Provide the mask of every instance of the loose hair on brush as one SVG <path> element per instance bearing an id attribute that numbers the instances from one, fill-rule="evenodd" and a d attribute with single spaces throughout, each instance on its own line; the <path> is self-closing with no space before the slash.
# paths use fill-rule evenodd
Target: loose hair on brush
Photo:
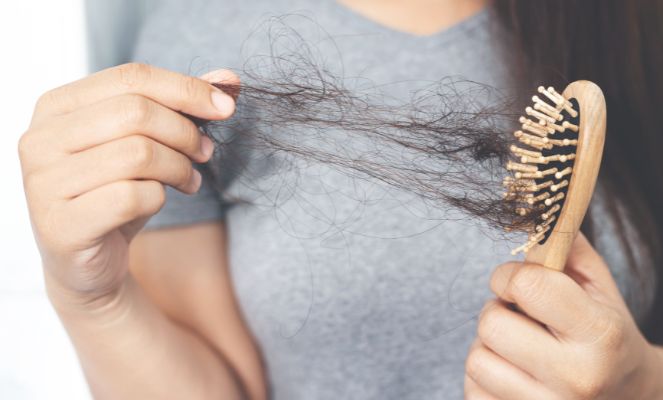
<path id="1" fill-rule="evenodd" d="M 297 44 L 283 54 L 275 50 L 247 64 L 239 71 L 242 79 L 241 87 L 218 81 L 216 86 L 230 93 L 239 94 L 238 112 L 232 120 L 220 124 L 231 133 L 217 144 L 221 156 L 232 156 L 233 145 L 242 138 L 251 137 L 250 146 L 330 165 L 346 172 L 377 180 L 413 193 L 433 203 L 452 207 L 501 229 L 526 230 L 538 216 L 535 212 L 521 217 L 515 211 L 518 203 L 502 197 L 501 179 L 511 143 L 508 135 L 517 119 L 516 102 L 486 85 L 457 78 L 447 78 L 416 92 L 406 101 L 386 98 L 375 86 L 357 85 L 330 71 L 314 57 L 314 49 L 292 30 L 277 30 L 277 36 L 290 35 Z M 590 79 L 603 88 L 608 107 L 608 133 L 599 184 L 604 188 L 608 210 L 617 223 L 620 239 L 625 243 L 633 269 L 637 272 L 635 253 L 646 254 L 657 274 L 657 297 L 645 328 L 647 338 L 658 343 L 663 340 L 663 327 L 655 314 L 663 308 L 660 238 L 663 223 L 663 167 L 656 152 L 663 147 L 663 114 L 658 109 L 663 103 L 663 78 L 657 73 L 663 69 L 663 26 L 663 1 L 645 0 L 564 0 L 552 3 L 544 0 L 496 0 L 493 5 L 499 19 L 518 45 L 521 53 L 515 63 L 522 73 L 522 87 L 531 90 L 540 84 L 562 87 L 572 80 Z M 327 140 L 328 131 L 340 132 L 342 140 L 329 146 L 315 146 L 316 139 Z M 353 141 L 372 143 L 374 151 L 353 152 Z M 626 218 L 635 227 L 638 240 L 634 246 L 627 237 Z M 213 138 L 219 123 L 198 121 Z M 582 231 L 592 240 L 592 219 L 587 218 Z M 287 135 L 274 135 L 278 131 L 286 131 Z"/>

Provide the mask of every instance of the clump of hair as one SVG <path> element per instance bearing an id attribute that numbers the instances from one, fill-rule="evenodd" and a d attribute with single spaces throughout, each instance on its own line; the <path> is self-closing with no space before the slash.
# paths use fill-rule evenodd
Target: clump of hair
<path id="1" fill-rule="evenodd" d="M 482 219 L 494 227 L 510 230 L 528 230 L 537 216 L 535 212 L 521 217 L 515 210 L 521 205 L 518 201 L 503 198 L 502 180 L 512 138 L 508 133 L 518 115 L 507 111 L 512 109 L 513 103 L 495 89 L 479 83 L 457 78 L 445 78 L 424 88 L 412 92 L 409 99 L 393 99 L 381 93 L 378 87 L 333 73 L 316 57 L 314 49 L 282 21 L 269 25 L 270 53 L 251 57 L 240 71 L 241 86 L 218 81 L 215 86 L 238 98 L 237 112 L 231 120 L 219 122 L 199 121 L 204 132 L 217 141 L 218 157 L 229 157 L 238 140 L 271 153 L 286 153 L 290 156 L 325 164 L 346 172 L 381 181 L 393 187 L 413 193 L 428 201 L 444 206 L 456 208 L 468 216 Z M 279 51 L 275 43 L 286 38 L 289 42 L 284 51 Z M 232 133 L 221 137 L 213 133 L 219 129 Z"/>

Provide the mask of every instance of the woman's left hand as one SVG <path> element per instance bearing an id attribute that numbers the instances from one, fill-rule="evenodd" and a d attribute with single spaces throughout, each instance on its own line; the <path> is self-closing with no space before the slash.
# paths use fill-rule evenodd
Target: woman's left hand
<path id="1" fill-rule="evenodd" d="M 511 262 L 498 266 L 491 279 L 491 288 L 498 298 L 486 304 L 479 319 L 477 339 L 471 348 L 466 363 L 465 387 L 466 399 L 535 399 L 539 400 L 610 399 L 663 399 L 663 350 L 647 342 L 636 325 L 604 261 L 580 233 L 575 241 L 564 272 L 553 271 L 539 265 Z M 513 303 L 519 311 L 514 311 Z"/>

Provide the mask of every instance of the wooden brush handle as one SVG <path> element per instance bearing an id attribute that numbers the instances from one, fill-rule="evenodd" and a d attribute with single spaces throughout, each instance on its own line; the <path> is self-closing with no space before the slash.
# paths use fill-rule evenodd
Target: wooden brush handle
<path id="1" fill-rule="evenodd" d="M 569 251 L 578 232 L 591 200 L 600 167 L 606 130 L 606 108 L 604 96 L 600 88 L 595 84 L 589 81 L 576 81 L 567 86 L 562 95 L 567 99 L 575 98 L 578 102 L 580 123 L 578 140 L 575 159 L 567 193 L 557 221 L 554 226 L 550 235 L 543 245 L 534 245 L 527 253 L 526 261 L 539 264 L 549 268 L 561 271 L 564 269 Z"/>

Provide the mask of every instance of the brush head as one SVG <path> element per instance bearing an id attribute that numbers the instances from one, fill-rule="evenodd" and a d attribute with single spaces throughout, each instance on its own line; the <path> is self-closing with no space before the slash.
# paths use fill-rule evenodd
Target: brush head
<path id="1" fill-rule="evenodd" d="M 578 145 L 580 116 L 578 104 L 575 99 L 567 99 L 551 87 L 545 88 L 540 86 L 537 94 L 532 97 L 533 105 L 525 109 L 526 116 L 519 117 L 521 128 L 513 133 L 518 143 L 511 146 L 512 159 L 508 162 L 506 168 L 511 174 L 504 179 L 506 190 L 504 196 L 506 200 L 518 203 L 517 213 L 522 217 L 532 221 L 526 228 L 529 234 L 527 242 L 512 251 L 514 255 L 520 252 L 527 252 L 537 244 L 545 244 L 558 221 L 566 200 L 576 159 L 576 146 Z"/>

